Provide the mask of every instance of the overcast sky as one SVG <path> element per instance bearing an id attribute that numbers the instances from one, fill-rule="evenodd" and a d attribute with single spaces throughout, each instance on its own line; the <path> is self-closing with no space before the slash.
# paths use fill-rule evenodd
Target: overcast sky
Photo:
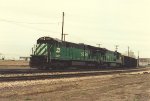
<path id="1" fill-rule="evenodd" d="M 68 41 L 79 43 L 83 43 L 96 46 L 96 44 L 103 44 L 100 46 L 111 50 L 115 50 L 115 45 L 119 45 L 118 50 L 119 52 L 123 53 L 128 50 L 128 45 L 131 50 L 135 52 L 136 56 L 139 50 L 141 57 L 150 57 L 150 25 L 150 0 L 0 0 L 0 53 L 1 53 L 8 57 L 25 56 L 30 56 L 32 46 L 35 44 L 37 39 L 42 36 L 49 36 L 55 38 L 61 38 L 61 30 L 62 12 L 65 12 L 65 22 L 64 33 L 70 34 L 66 38 L 67 42 Z"/>

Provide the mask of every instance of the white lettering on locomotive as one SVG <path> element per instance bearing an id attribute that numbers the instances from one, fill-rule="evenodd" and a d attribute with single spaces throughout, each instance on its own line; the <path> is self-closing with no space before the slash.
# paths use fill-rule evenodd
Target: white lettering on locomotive
<path id="1" fill-rule="evenodd" d="M 83 56 L 88 57 L 88 53 L 86 52 L 81 52 L 81 56 Z"/>
<path id="2" fill-rule="evenodd" d="M 60 51 L 60 48 L 56 48 L 56 53 L 60 53 L 61 49 Z"/>
<path id="3" fill-rule="evenodd" d="M 56 48 L 56 57 L 60 57 L 61 48 L 60 50 L 60 48 Z"/>

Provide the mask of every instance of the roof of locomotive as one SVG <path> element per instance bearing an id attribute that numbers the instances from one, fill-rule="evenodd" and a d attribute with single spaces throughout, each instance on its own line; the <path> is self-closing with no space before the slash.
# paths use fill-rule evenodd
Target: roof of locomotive
<path id="1" fill-rule="evenodd" d="M 62 41 L 56 38 L 53 38 L 45 36 L 46 37 L 40 37 L 37 41 L 37 43 L 48 43 L 54 41 L 58 42 L 62 42 Z"/>
<path id="2" fill-rule="evenodd" d="M 42 43 L 51 43 L 62 44 L 66 45 L 66 48 L 68 46 L 81 47 L 79 48 L 83 47 L 81 48 L 85 47 L 89 48 L 89 49 L 97 51 L 100 51 L 107 52 L 105 51 L 114 52 L 114 51 L 109 50 L 105 48 L 102 48 L 89 45 L 82 43 L 77 43 L 79 44 L 70 42 L 60 40 L 56 38 L 53 38 L 45 36 L 46 37 L 41 37 L 37 40 L 37 44 Z M 118 52 L 117 51 L 117 53 L 118 53 Z"/>

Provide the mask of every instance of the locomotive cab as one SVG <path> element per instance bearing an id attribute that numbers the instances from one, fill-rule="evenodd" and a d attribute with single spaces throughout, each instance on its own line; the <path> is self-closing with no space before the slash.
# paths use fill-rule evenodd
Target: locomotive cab
<path id="1" fill-rule="evenodd" d="M 30 60 L 30 66 L 31 68 L 35 68 L 44 69 L 49 67 L 46 67 L 50 62 L 50 53 L 51 55 L 50 50 L 50 44 L 51 38 L 49 37 L 41 37 L 43 38 L 39 38 L 37 41 L 37 43 L 32 49 L 32 54 Z M 44 65 L 45 67 L 43 67 Z"/>

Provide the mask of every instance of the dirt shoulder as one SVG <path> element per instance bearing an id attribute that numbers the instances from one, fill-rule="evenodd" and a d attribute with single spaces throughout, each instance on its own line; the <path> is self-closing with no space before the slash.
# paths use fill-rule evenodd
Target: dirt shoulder
<path id="1" fill-rule="evenodd" d="M 3 67 L 25 67 L 29 66 L 29 61 L 19 60 L 0 60 L 0 68 Z"/>
<path id="2" fill-rule="evenodd" d="M 146 73 L 138 74 L 140 73 L 134 74 L 118 74 L 112 75 L 98 76 L 94 76 L 75 78 L 62 79 L 46 80 L 42 80 L 22 82 L 2 83 L 0 84 L 1 88 L 0 89 L 2 93 L 0 95 L 0 101 L 24 101 L 28 100 L 33 101 L 149 101 L 150 97 L 150 74 L 145 72 Z"/>

